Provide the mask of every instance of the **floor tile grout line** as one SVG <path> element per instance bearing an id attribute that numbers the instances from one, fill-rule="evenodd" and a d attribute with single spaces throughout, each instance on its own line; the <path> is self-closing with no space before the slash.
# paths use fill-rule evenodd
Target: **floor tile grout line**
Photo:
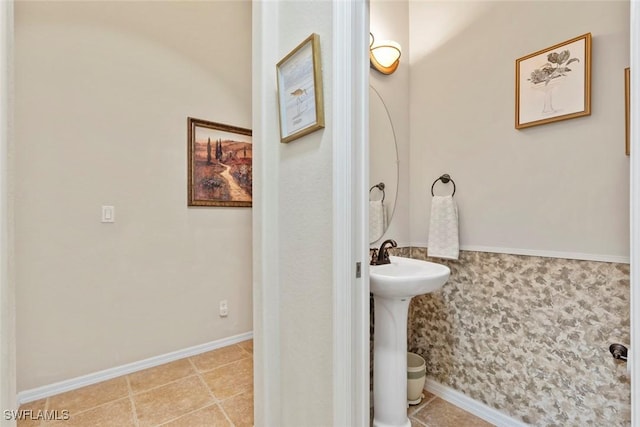
<path id="1" fill-rule="evenodd" d="M 202 382 L 209 392 L 210 396 L 211 395 L 218 406 L 218 407 L 231 426 L 234 427 L 235 425 L 227 413 L 227 411 L 225 411 L 223 406 L 221 405 L 222 401 L 221 399 L 218 399 L 209 386 L 202 375 L 202 372 L 198 372 L 198 378 L 200 378 L 200 382 Z M 188 361 L 191 362 L 195 367 L 195 363 L 191 360 Z"/>
<path id="2" fill-rule="evenodd" d="M 79 415 L 81 415 L 92 410 L 97 409 L 110 404 L 129 398 L 129 394 L 122 396 L 91 407 L 73 412 L 74 413 L 69 412 L 69 416 L 71 417 Z"/>
<path id="3" fill-rule="evenodd" d="M 134 424 L 137 427 L 139 427 L 139 422 L 133 392 L 131 385 L 129 376 L 125 375 L 126 380 L 129 393 L 129 398 L 131 405 Z"/>
<path id="4" fill-rule="evenodd" d="M 413 415 L 420 411 L 430 403 L 435 400 L 438 397 L 434 395 L 430 398 L 425 398 L 424 402 L 422 402 L 414 407 L 413 410 L 409 411 L 410 414 Z"/>
<path id="5" fill-rule="evenodd" d="M 430 427 L 427 424 L 418 419 L 414 417 L 409 417 L 411 423 L 416 422 L 419 426 L 426 427 Z"/>
<path id="6" fill-rule="evenodd" d="M 198 375 L 198 372 L 194 372 L 190 374 L 176 379 L 175 379 L 154 387 L 142 390 L 143 391 L 136 392 L 132 390 L 132 396 L 135 396 L 143 394 L 148 392 L 153 391 L 166 386 L 174 384 L 182 380 Z"/>
<path id="7" fill-rule="evenodd" d="M 194 369 L 197 375 L 200 375 L 200 372 L 195 364 L 191 358 L 192 357 L 188 357 L 187 359 L 192 368 Z"/>
<path id="8" fill-rule="evenodd" d="M 240 361 L 253 358 L 253 355 L 243 350 L 243 352 L 247 353 L 247 355 L 246 356 L 239 359 L 234 360 L 230 362 L 222 364 L 210 369 L 202 369 L 204 370 L 199 369 L 191 359 L 193 358 L 189 356 L 189 359 L 193 364 L 196 370 L 200 373 L 206 373 L 220 368 L 227 367 L 227 366 Z"/>
<path id="9" fill-rule="evenodd" d="M 134 391 L 132 386 L 131 389 L 130 387 L 132 395 L 136 395 L 144 393 L 148 391 L 154 390 L 164 386 L 168 385 L 197 374 L 199 372 L 194 365 L 190 361 L 188 357 L 180 359 L 161 365 L 151 368 L 147 368 L 150 369 L 156 369 L 164 367 L 167 365 L 183 360 L 187 359 L 189 363 L 192 370 L 189 374 L 168 381 L 159 385 L 154 386 L 150 388 L 139 391 Z M 133 374 L 147 370 L 147 369 L 144 370 L 135 372 L 126 375 L 128 379 L 128 377 Z"/>
<path id="10" fill-rule="evenodd" d="M 219 403 L 218 402 L 218 406 L 227 420 L 228 420 L 231 426 L 231 427 L 235 427 L 235 425 L 228 414 L 227 413 L 223 406 Z"/>
<path id="11" fill-rule="evenodd" d="M 160 427 L 180 419 L 181 418 L 193 414 L 197 412 L 205 409 L 213 405 L 217 405 L 217 401 L 210 391 L 207 385 L 204 384 L 205 390 L 208 391 L 211 398 L 209 401 L 202 406 L 199 406 L 194 409 L 192 409 L 187 412 L 183 412 L 167 420 L 162 421 L 160 424 L 154 424 L 154 427 Z M 189 378 L 193 378 L 193 377 L 201 383 L 203 383 L 203 381 L 197 371 L 185 377 L 184 377 L 166 384 L 162 386 L 156 387 L 149 390 L 155 390 L 168 384 L 173 384 L 179 381 Z"/>
<path id="12" fill-rule="evenodd" d="M 51 399 L 68 393 L 73 394 L 71 393 L 81 392 L 82 390 L 92 386 L 122 379 L 124 375 L 116 377 L 94 384 L 76 389 L 68 391 L 47 397 L 46 408 L 48 410 L 63 410 L 67 408 L 60 408 L 50 409 L 51 403 Z M 73 413 L 69 412 L 69 416 L 77 415 L 78 414 L 82 414 L 86 412 L 112 403 L 123 399 L 128 397 L 128 389 L 127 394 L 121 395 L 96 405 L 90 407 L 77 410 Z M 125 381 L 126 384 L 126 378 Z"/>
<path id="13" fill-rule="evenodd" d="M 48 411 L 49 409 L 49 397 L 46 397 L 44 408 L 45 411 Z M 36 425 L 39 427 L 44 427 L 45 425 L 45 420 L 43 419 Z M 49 413 L 48 412 L 44 412 L 47 413 Z"/>
<path id="14" fill-rule="evenodd" d="M 233 394 L 228 396 L 223 399 L 219 399 L 218 403 L 223 403 L 231 399 L 239 396 L 243 394 L 247 393 L 248 390 L 247 389 L 243 389 Z"/>
<path id="15" fill-rule="evenodd" d="M 204 387 L 209 393 L 212 398 L 213 399 L 203 406 L 199 407 L 188 412 L 182 413 L 175 417 L 168 420 L 164 421 L 160 424 L 154 425 L 157 427 L 164 425 L 177 420 L 184 416 L 192 414 L 215 404 L 217 404 L 217 399 L 213 395 L 208 387 L 197 371 L 192 374 L 170 382 L 165 384 L 161 386 L 155 387 L 148 390 L 155 390 L 170 384 L 173 384 L 182 380 L 189 378 L 196 377 L 200 383 L 204 383 Z M 132 395 L 132 399 L 133 398 L 136 394 Z M 138 394 L 146 393 L 144 392 Z"/>
<path id="16" fill-rule="evenodd" d="M 205 409 L 215 405 L 218 406 L 218 402 L 212 402 L 200 408 L 181 414 L 178 416 L 171 419 L 165 421 L 160 424 L 155 425 L 154 427 L 160 427 L 168 424 L 178 420 L 189 415 L 191 415 L 197 412 Z"/>
<path id="17" fill-rule="evenodd" d="M 253 352 L 248 350 L 243 347 L 238 343 L 239 344 L 235 344 L 237 345 L 245 352 L 249 354 L 250 354 L 251 357 L 253 357 Z"/>
<path id="18" fill-rule="evenodd" d="M 216 396 L 211 389 L 202 376 L 202 372 L 201 374 L 199 371 L 197 375 L 200 381 L 205 387 L 207 389 L 214 400 L 214 402 L 218 407 L 221 411 L 224 416 L 229 422 L 231 426 L 234 426 L 234 424 L 227 413 L 226 412 L 221 404 L 220 405 L 221 400 L 216 397 Z M 195 365 L 194 361 L 189 361 L 194 365 Z"/>
<path id="19" fill-rule="evenodd" d="M 215 403 L 217 403 L 220 401 L 219 400 L 215 394 L 213 392 L 200 373 L 198 373 L 196 374 L 200 382 L 205 388 L 208 392 L 209 394 L 212 398 Z"/>

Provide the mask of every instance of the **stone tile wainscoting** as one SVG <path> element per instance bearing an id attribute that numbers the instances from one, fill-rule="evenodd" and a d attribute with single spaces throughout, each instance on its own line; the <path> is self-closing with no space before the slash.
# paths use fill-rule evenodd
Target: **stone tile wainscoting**
<path id="1" fill-rule="evenodd" d="M 459 260 L 452 261 L 428 258 L 426 249 L 413 247 L 408 251 L 411 257 L 446 264 L 452 269 L 450 279 L 440 291 L 414 298 L 410 307 L 408 328 L 409 350 L 423 356 L 427 364 L 427 376 L 438 382 L 523 422 L 536 426 L 630 426 L 630 383 L 624 363 L 614 360 L 608 350 L 609 344 L 615 342 L 626 344 L 630 342 L 629 283 L 629 265 L 623 264 L 478 252 L 461 251 Z M 407 247 L 395 253 L 407 255 Z"/>

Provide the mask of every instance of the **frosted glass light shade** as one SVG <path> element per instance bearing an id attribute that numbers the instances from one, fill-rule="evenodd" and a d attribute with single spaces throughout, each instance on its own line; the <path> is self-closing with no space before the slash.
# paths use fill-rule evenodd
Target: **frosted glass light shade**
<path id="1" fill-rule="evenodd" d="M 392 74 L 398 67 L 401 54 L 401 46 L 396 42 L 388 40 L 380 43 L 374 46 L 374 38 L 372 34 L 370 34 L 370 60 L 371 64 L 375 69 L 384 74 Z"/>

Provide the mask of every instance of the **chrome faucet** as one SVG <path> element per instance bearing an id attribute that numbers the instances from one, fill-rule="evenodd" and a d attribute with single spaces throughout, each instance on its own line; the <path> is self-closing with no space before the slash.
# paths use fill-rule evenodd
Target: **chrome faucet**
<path id="1" fill-rule="evenodd" d="M 388 239 L 383 242 L 380 247 L 377 251 L 377 254 L 375 248 L 373 254 L 370 265 L 378 265 L 389 264 L 390 260 L 387 246 L 394 248 L 398 246 L 397 245 L 396 240 Z"/>

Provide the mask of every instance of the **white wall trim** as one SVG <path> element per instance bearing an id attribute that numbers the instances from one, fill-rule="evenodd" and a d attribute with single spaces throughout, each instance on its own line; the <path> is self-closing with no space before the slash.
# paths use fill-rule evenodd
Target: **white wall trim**
<path id="1" fill-rule="evenodd" d="M 462 409 L 484 420 L 493 424 L 498 427 L 525 427 L 529 425 L 513 418 L 493 408 L 471 398 L 462 393 L 428 378 L 425 384 L 425 390 Z"/>
<path id="2" fill-rule="evenodd" d="M 631 321 L 630 330 L 631 343 L 635 343 L 630 350 L 629 361 L 631 373 L 631 425 L 636 427 L 640 426 L 640 353 L 637 346 L 640 341 L 640 276 L 638 272 L 640 268 L 640 41 L 640 1 L 632 0 L 630 4 L 630 57 L 631 79 L 631 116 L 630 201 L 630 245 L 631 267 L 630 304 Z"/>
<path id="3" fill-rule="evenodd" d="M 157 366 L 177 360 L 196 355 L 244 341 L 252 339 L 253 331 L 233 336 L 194 346 L 127 364 L 66 380 L 24 391 L 18 393 L 18 405 L 44 398 L 97 383 L 142 370 Z"/>
<path id="4" fill-rule="evenodd" d="M 280 255 L 279 228 L 279 183 L 280 167 L 278 146 L 281 137 L 273 123 L 278 123 L 277 99 L 275 91 L 276 75 L 276 64 L 279 59 L 279 31 L 273 31 L 279 27 L 279 2 L 253 1 L 252 7 L 252 123 L 254 140 L 261 142 L 253 147 L 254 162 L 253 167 L 253 216 L 252 220 L 253 240 L 253 304 L 254 358 L 254 420 L 256 427 L 282 425 L 282 402 L 280 348 L 280 301 L 279 278 Z"/>
<path id="5" fill-rule="evenodd" d="M 12 134 L 13 74 L 14 7 L 12 0 L 0 1 L 0 406 L 4 409 L 16 409 L 16 362 L 15 349 L 16 342 L 15 319 L 15 287 L 11 271 L 12 250 L 11 201 L 9 180 L 11 175 L 9 169 Z M 2 425 L 9 424 L 5 421 Z"/>
<path id="6" fill-rule="evenodd" d="M 466 251 L 497 253 L 530 256 L 569 259 L 578 260 L 630 264 L 630 257 L 613 255 L 557 251 L 530 249 L 483 246 L 471 245 L 461 245 L 460 249 Z M 427 242 L 413 242 L 409 246 L 414 247 L 427 248 Z"/>
<path id="7" fill-rule="evenodd" d="M 366 57 L 368 42 L 368 10 L 366 1 L 359 0 L 351 2 L 333 2 L 333 91 L 332 95 L 333 165 L 333 281 L 334 285 L 333 336 L 333 426 L 367 426 L 369 416 L 368 404 L 369 354 L 368 279 L 366 274 L 368 230 L 363 226 L 368 223 L 366 210 L 368 173 L 368 158 L 366 149 L 368 133 L 368 63 Z M 359 261 L 362 266 L 361 278 L 356 278 L 355 264 Z"/>
<path id="8" fill-rule="evenodd" d="M 351 274 L 352 246 L 353 233 L 351 225 L 352 210 L 351 165 L 351 151 L 345 142 L 351 140 L 350 126 L 352 121 L 352 103 L 351 86 L 344 80 L 344 74 L 352 72 L 352 64 L 349 57 L 349 46 L 346 42 L 350 36 L 349 29 L 346 23 L 350 21 L 351 8 L 348 2 L 335 2 L 333 14 L 333 68 L 332 73 L 334 78 L 333 91 L 333 113 L 331 118 L 333 127 L 333 297 L 333 425 L 338 426 L 347 425 L 351 422 L 352 410 L 350 402 L 353 395 L 351 364 L 352 356 L 352 291 L 354 279 Z"/>

